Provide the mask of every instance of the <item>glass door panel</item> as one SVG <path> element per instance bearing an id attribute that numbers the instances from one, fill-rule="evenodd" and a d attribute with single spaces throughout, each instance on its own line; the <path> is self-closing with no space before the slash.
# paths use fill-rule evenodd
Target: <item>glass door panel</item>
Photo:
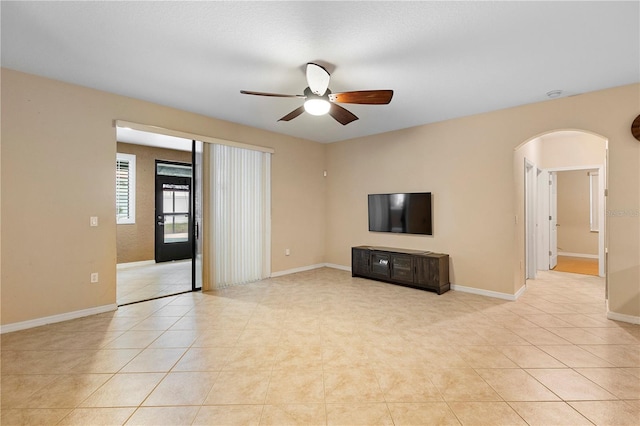
<path id="1" fill-rule="evenodd" d="M 156 175 L 156 242 L 155 246 L 156 256 L 156 262 L 162 262 L 192 258 L 192 239 L 193 235 L 191 213 L 191 177 L 181 176 Z"/>

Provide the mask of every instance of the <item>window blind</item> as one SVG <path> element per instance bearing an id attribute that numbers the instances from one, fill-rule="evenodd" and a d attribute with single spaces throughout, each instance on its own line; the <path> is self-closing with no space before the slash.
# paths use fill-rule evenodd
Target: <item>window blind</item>
<path id="1" fill-rule="evenodd" d="M 210 231 L 213 256 L 211 265 L 213 286 L 217 288 L 259 280 L 270 276 L 270 154 L 262 152 L 215 144 L 209 144 L 210 153 L 211 223 Z"/>
<path id="2" fill-rule="evenodd" d="M 117 154 L 116 163 L 116 218 L 118 224 L 135 223 L 135 155 L 123 154 Z"/>

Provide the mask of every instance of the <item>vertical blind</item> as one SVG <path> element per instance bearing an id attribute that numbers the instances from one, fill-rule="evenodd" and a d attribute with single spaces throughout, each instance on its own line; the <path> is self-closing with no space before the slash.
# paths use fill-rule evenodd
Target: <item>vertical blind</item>
<path id="1" fill-rule="evenodd" d="M 267 278 L 270 274 L 270 153 L 262 152 L 216 144 L 207 144 L 210 153 L 210 179 L 211 197 L 210 238 L 213 253 L 210 257 L 213 285 L 218 288 L 234 284 L 240 284 Z"/>
<path id="2" fill-rule="evenodd" d="M 116 162 L 116 213 L 117 223 L 122 224 L 131 223 L 135 223 L 135 155 L 117 153 Z"/>

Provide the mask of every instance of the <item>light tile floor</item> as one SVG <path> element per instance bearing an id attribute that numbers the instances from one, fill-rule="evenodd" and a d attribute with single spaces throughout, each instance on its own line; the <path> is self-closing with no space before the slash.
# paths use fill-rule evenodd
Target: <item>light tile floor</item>
<path id="1" fill-rule="evenodd" d="M 121 305 L 179 293 L 192 290 L 192 263 L 190 259 L 181 261 L 165 262 L 147 265 L 119 268 L 117 271 L 117 304 Z"/>
<path id="2" fill-rule="evenodd" d="M 597 277 L 553 272 L 540 273 L 517 303 L 454 291 L 441 295 L 353 277 L 347 272 L 325 268 L 206 293 L 192 293 L 121 307 L 118 311 L 2 335 L 1 424 L 88 425 L 110 424 L 145 425 L 431 425 L 435 424 L 534 425 L 638 425 L 640 417 L 640 327 L 606 319 L 603 280 Z"/>

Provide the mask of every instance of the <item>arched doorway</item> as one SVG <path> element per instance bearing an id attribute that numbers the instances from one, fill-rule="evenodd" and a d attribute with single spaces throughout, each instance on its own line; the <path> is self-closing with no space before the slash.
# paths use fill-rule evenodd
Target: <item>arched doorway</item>
<path id="1" fill-rule="evenodd" d="M 580 247 L 578 241 L 587 239 L 597 243 L 598 275 L 606 278 L 606 205 L 607 149 L 608 141 L 605 137 L 583 130 L 570 129 L 551 131 L 535 136 L 518 146 L 514 152 L 514 177 L 516 181 L 516 222 L 521 218 L 520 228 L 517 233 L 518 245 L 521 249 L 521 258 L 520 276 L 521 284 L 525 285 L 527 279 L 535 279 L 537 271 L 553 269 L 559 246 L 572 247 Z M 558 221 L 556 181 L 558 175 L 569 171 L 583 173 L 584 182 L 588 184 L 590 191 L 587 205 L 580 207 L 587 208 L 589 217 L 586 229 L 581 229 L 582 234 L 567 232 L 577 227 L 566 222 L 564 229 Z M 572 255 L 583 256 L 579 249 L 569 250 Z M 558 243 L 558 230 L 564 231 L 561 236 L 562 246 Z M 584 256 L 596 256 L 593 252 Z"/>

